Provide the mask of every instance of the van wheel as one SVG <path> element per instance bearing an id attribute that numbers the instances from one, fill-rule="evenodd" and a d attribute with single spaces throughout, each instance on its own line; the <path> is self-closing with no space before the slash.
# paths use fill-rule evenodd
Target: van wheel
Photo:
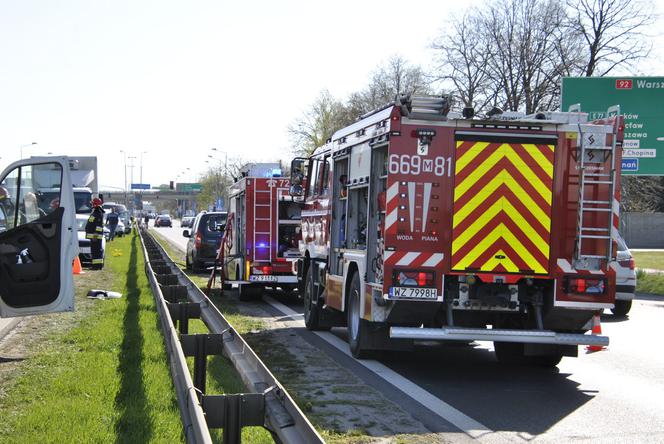
<path id="1" fill-rule="evenodd" d="M 245 284 L 245 285 L 240 284 L 238 287 L 238 296 L 239 300 L 244 302 L 253 300 L 254 299 L 260 299 L 262 294 L 260 290 L 253 286 Z"/>
<path id="2" fill-rule="evenodd" d="M 622 317 L 627 315 L 631 309 L 632 304 L 632 300 L 616 300 L 615 303 L 615 307 L 611 310 L 614 315 Z"/>
<path id="3" fill-rule="evenodd" d="M 329 327 L 326 327 L 321 324 L 322 308 L 313 300 L 314 288 L 314 279 L 313 277 L 312 264 L 307 271 L 303 298 L 304 316 L 305 325 L 308 330 L 329 330 Z"/>
<path id="4" fill-rule="evenodd" d="M 360 298 L 361 292 L 359 275 L 356 271 L 353 276 L 350 287 L 350 292 L 348 300 L 347 318 L 348 334 L 348 340 L 351 352 L 354 357 L 358 359 L 363 359 L 369 357 L 370 350 L 368 350 L 364 344 L 370 334 L 368 322 L 360 317 Z"/>

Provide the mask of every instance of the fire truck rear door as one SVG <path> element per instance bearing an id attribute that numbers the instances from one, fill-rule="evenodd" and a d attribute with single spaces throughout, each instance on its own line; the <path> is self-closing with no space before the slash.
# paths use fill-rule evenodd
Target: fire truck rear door
<path id="1" fill-rule="evenodd" d="M 530 135 L 465 133 L 457 132 L 456 137 L 453 218 L 452 270 L 470 272 L 548 274 L 549 264 L 554 152 L 556 145 L 555 137 L 534 137 Z"/>

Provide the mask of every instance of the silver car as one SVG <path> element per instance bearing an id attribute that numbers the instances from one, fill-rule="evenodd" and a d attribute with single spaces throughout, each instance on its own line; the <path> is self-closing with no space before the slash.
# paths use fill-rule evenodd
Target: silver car
<path id="1" fill-rule="evenodd" d="M 616 296 L 615 307 L 611 310 L 614 315 L 619 316 L 625 316 L 630 311 L 635 294 L 636 288 L 636 277 L 635 262 L 633 257 L 623 238 L 618 235 L 617 244 L 618 244 L 617 257 L 618 266 L 616 268 Z"/>

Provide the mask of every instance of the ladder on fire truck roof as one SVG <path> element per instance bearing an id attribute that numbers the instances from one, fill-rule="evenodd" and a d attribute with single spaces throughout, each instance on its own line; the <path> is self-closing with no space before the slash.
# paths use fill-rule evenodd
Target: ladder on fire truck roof
<path id="1" fill-rule="evenodd" d="M 584 132 L 584 125 L 579 124 L 580 145 L 578 147 L 579 183 L 579 191 L 575 256 L 575 262 L 586 262 L 590 259 L 596 259 L 610 261 L 613 255 L 613 240 L 612 236 L 613 224 L 613 203 L 617 176 L 616 153 L 618 126 L 617 120 L 609 133 L 600 133 L 589 131 Z M 583 254 L 583 241 L 590 240 L 606 240 L 605 255 L 589 254 Z M 608 185 L 608 200 L 589 199 L 586 192 L 588 185 Z M 607 226 L 596 226 L 584 225 L 584 216 L 589 213 L 607 213 Z M 610 171 L 586 170 L 593 159 L 600 156 L 605 164 L 610 164 Z M 608 108 L 606 118 L 615 116 L 618 120 L 620 113 L 620 107 L 616 105 Z M 580 112 L 580 104 L 576 104 L 569 107 L 569 112 Z M 607 134 L 611 134 L 611 144 L 606 144 Z"/>

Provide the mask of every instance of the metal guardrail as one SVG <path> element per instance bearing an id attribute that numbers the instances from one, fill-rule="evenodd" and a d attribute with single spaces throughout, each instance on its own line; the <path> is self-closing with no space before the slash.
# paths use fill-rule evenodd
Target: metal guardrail
<path id="1" fill-rule="evenodd" d="M 178 267 L 159 244 L 146 231 L 140 230 L 140 236 L 146 261 L 145 268 L 155 300 L 162 328 L 187 443 L 212 443 L 209 428 L 224 428 L 224 443 L 240 443 L 242 426 L 262 426 L 269 430 L 277 443 L 323 443 L 323 440 L 287 392 L 253 351 L 200 289 Z M 223 354 L 234 366 L 250 393 L 218 395 L 205 394 L 207 355 Z M 207 325 L 209 334 L 188 335 L 188 319 L 199 318 Z M 188 369 L 185 356 L 194 356 L 193 382 Z M 177 321 L 179 333 L 174 326 Z"/>

